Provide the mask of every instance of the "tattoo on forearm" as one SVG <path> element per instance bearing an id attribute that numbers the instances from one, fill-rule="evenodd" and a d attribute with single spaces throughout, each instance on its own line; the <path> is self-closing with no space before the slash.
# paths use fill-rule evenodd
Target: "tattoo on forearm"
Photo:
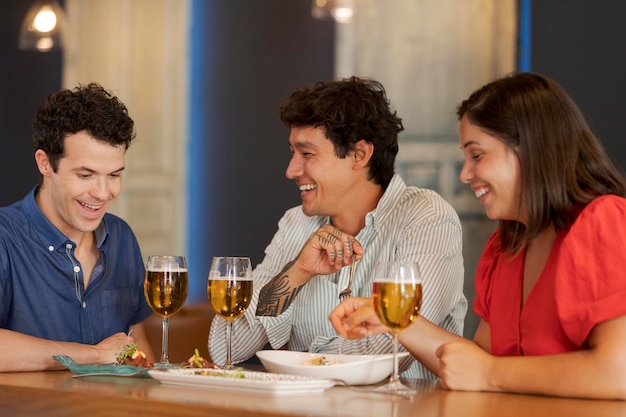
<path id="1" fill-rule="evenodd" d="M 289 285 L 289 277 L 284 273 L 295 263 L 292 261 L 274 278 L 260 290 L 256 313 L 257 316 L 266 316 L 275 317 L 283 313 L 290 305 L 300 291 L 301 287 L 294 288 Z"/>

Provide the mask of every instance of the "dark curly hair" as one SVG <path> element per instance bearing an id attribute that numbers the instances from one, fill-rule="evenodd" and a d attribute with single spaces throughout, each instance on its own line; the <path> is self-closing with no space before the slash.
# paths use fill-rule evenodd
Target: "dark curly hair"
<path id="1" fill-rule="evenodd" d="M 65 89 L 49 95 L 36 113 L 33 131 L 33 144 L 35 150 L 41 149 L 45 151 L 55 172 L 64 153 L 64 139 L 68 136 L 85 130 L 94 139 L 116 146 L 124 145 L 127 150 L 135 136 L 133 120 L 129 117 L 127 109 L 123 103 L 97 83 L 90 83 L 86 85 L 80 85 L 73 90 Z"/>
<path id="2" fill-rule="evenodd" d="M 394 164 L 398 149 L 397 134 L 403 130 L 402 120 L 397 116 L 396 111 L 392 110 L 384 88 L 380 82 L 371 79 L 354 77 L 348 79 L 326 82 L 318 82 L 313 85 L 297 89 L 279 106 L 279 117 L 288 127 L 321 127 L 329 140 L 333 143 L 336 155 L 340 158 L 345 158 L 348 152 L 354 150 L 355 144 L 362 139 L 374 145 L 373 157 L 370 161 L 369 179 L 385 188 L 387 187 L 394 173 Z"/>

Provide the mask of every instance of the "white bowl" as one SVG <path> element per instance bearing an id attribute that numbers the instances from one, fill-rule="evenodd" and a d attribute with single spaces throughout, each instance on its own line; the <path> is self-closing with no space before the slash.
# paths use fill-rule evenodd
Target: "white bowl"
<path id="1" fill-rule="evenodd" d="M 299 352 L 280 350 L 264 350 L 256 353 L 266 370 L 270 372 L 305 376 L 329 379 L 340 379 L 350 385 L 365 385 L 377 383 L 388 377 L 393 371 L 393 354 L 371 355 L 348 355 Z M 322 356 L 327 360 L 331 362 L 337 361 L 338 363 L 326 365 L 308 365 L 302 363 Z M 397 357 L 402 358 L 408 356 L 409 352 L 400 352 Z"/>

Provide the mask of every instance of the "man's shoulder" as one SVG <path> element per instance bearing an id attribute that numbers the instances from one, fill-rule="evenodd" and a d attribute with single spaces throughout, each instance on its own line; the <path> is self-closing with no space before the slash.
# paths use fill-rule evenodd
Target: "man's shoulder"
<path id="1" fill-rule="evenodd" d="M 383 196 L 382 200 L 384 205 L 389 205 L 397 209 L 403 207 L 407 206 L 419 209 L 425 209 L 430 207 L 439 211 L 443 210 L 446 211 L 450 210 L 454 211 L 451 205 L 436 191 L 432 189 L 419 187 L 414 185 L 407 185 L 399 174 L 395 174 Z"/>
<path id="2" fill-rule="evenodd" d="M 26 227 L 29 222 L 32 222 L 38 210 L 34 197 L 38 187 L 35 187 L 21 199 L 14 202 L 6 206 L 0 207 L 0 227 L 9 227 L 14 229 L 17 228 Z"/>
<path id="3" fill-rule="evenodd" d="M 106 213 L 100 226 L 96 231 L 96 235 L 99 246 L 106 235 L 107 248 L 111 249 L 111 248 L 115 247 L 119 250 L 124 250 L 135 251 L 134 247 L 138 247 L 138 240 L 134 232 L 126 221 L 120 217 L 111 213 Z"/>
<path id="4" fill-rule="evenodd" d="M 126 220 L 112 213 L 106 213 L 103 218 L 103 221 L 106 226 L 107 230 L 110 232 L 114 231 L 118 233 L 127 233 L 134 234 L 131 227 Z"/>
<path id="5" fill-rule="evenodd" d="M 21 200 L 8 206 L 0 207 L 0 230 L 11 228 L 19 227 L 20 224 L 26 224 L 26 218 L 22 209 Z"/>
<path id="6" fill-rule="evenodd" d="M 455 212 L 451 204 L 446 200 L 437 192 L 434 190 L 426 188 L 422 188 L 415 186 L 407 186 L 404 190 L 399 200 L 400 204 L 411 205 L 421 207 L 425 209 L 429 207 L 434 210 L 447 212 L 450 211 Z"/>

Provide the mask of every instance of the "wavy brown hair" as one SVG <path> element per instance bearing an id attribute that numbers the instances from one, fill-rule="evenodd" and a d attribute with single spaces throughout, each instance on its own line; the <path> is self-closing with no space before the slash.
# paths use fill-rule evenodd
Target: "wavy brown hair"
<path id="1" fill-rule="evenodd" d="M 403 130 L 402 120 L 391 107 L 384 88 L 380 82 L 371 79 L 352 76 L 348 79 L 326 82 L 318 82 L 313 85 L 295 89 L 279 108 L 280 119 L 289 127 L 322 127 L 327 138 L 333 143 L 336 156 L 344 159 L 349 151 L 354 150 L 355 144 L 362 139 L 374 145 L 373 155 L 369 163 L 369 179 L 386 188 L 394 174 L 395 157 L 398 151 L 398 133 Z"/>
<path id="2" fill-rule="evenodd" d="M 487 84 L 476 91 L 456 109 L 459 121 L 464 115 L 472 123 L 503 142 L 517 153 L 520 163 L 522 204 L 526 207 L 528 218 L 526 225 L 516 221 L 500 220 L 498 227 L 501 249 L 509 253 L 515 253 L 521 250 L 542 231 L 552 225 L 557 231 L 563 229 L 572 219 L 573 208 L 578 205 L 585 205 L 600 195 L 611 194 L 626 197 L 626 181 L 610 160 L 599 141 L 594 135 L 578 107 L 561 86 L 553 80 L 536 73 L 524 72 L 511 74 Z"/>

